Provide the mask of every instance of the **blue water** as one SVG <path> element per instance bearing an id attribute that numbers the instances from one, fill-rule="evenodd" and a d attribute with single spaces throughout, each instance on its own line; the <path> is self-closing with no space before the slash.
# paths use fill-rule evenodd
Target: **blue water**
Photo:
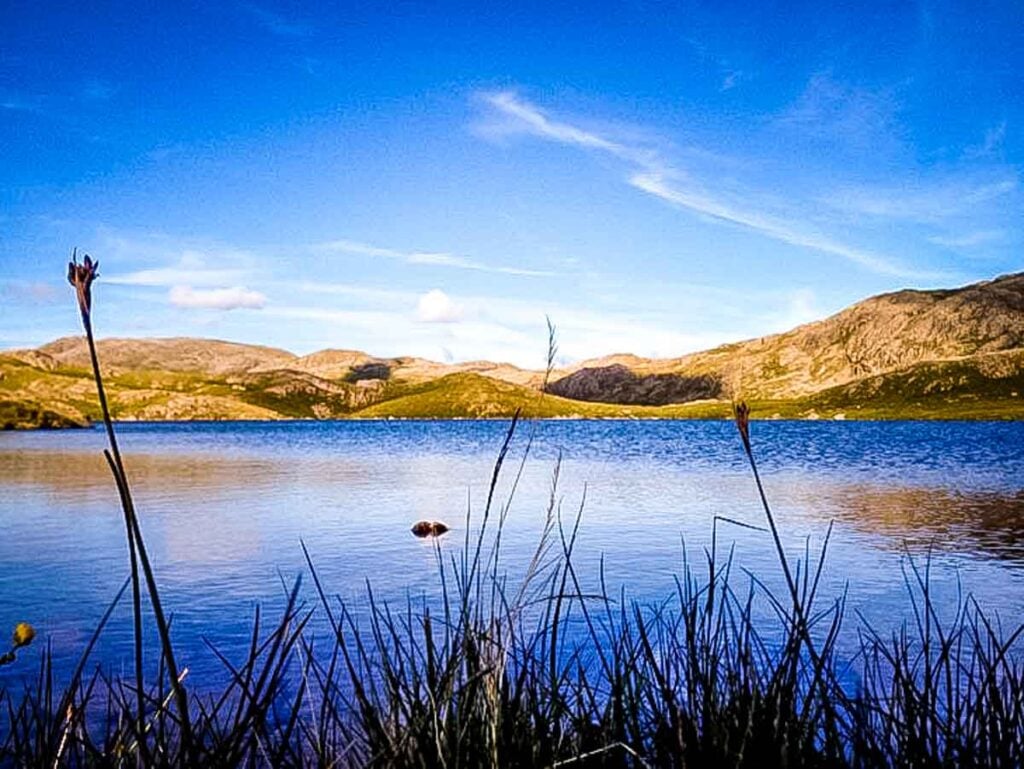
<path id="1" fill-rule="evenodd" d="M 174 638 L 195 682 L 224 674 L 203 639 L 236 656 L 246 647 L 255 605 L 280 606 L 285 585 L 304 570 L 300 539 L 308 545 L 327 590 L 357 607 L 364 605 L 367 579 L 381 599 L 397 601 L 438 593 L 437 568 L 432 544 L 412 538 L 408 527 L 419 519 L 444 520 L 453 530 L 441 540 L 444 551 L 457 551 L 465 534 L 467 508 L 479 516 L 507 422 L 342 422 L 122 424 L 119 428 L 125 460 L 166 608 L 174 614 Z M 848 604 L 876 624 L 897 623 L 909 610 L 903 576 L 912 556 L 921 564 L 930 553 L 933 590 L 951 608 L 959 589 L 975 593 L 980 603 L 1012 625 L 1024 618 L 1024 423 L 756 422 L 751 429 L 765 485 L 791 556 L 819 548 L 830 520 L 835 525 L 822 586 L 825 599 L 849 589 Z M 694 562 L 709 545 L 716 515 L 762 526 L 764 515 L 734 427 L 728 422 L 553 421 L 519 426 L 495 498 L 510 507 L 502 554 L 512 581 L 524 570 L 543 527 L 555 465 L 561 462 L 555 499 L 566 520 L 584 511 L 575 561 L 584 580 L 595 582 L 603 559 L 609 588 L 652 603 L 670 594 L 686 554 Z M 0 630 L 30 620 L 51 645 L 61 671 L 70 669 L 104 608 L 128 573 L 124 529 L 115 488 L 101 454 L 106 438 L 101 430 L 0 434 Z M 718 551 L 734 548 L 734 561 L 774 585 L 781 584 L 772 543 L 764 532 L 718 523 Z M 94 659 L 117 673 L 131 663 L 131 619 L 126 601 L 102 638 Z M 42 643 L 24 651 L 18 664 L 0 669 L 0 686 L 30 672 Z M 533 443 L 513 495 L 512 486 L 533 430 Z"/>

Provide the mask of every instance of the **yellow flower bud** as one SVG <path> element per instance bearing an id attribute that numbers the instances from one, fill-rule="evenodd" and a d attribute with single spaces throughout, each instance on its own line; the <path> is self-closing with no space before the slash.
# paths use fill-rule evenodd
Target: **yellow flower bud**
<path id="1" fill-rule="evenodd" d="M 13 637 L 14 648 L 18 648 L 29 645 L 35 637 L 36 633 L 35 629 L 28 622 L 22 622 L 17 624 L 14 630 Z"/>

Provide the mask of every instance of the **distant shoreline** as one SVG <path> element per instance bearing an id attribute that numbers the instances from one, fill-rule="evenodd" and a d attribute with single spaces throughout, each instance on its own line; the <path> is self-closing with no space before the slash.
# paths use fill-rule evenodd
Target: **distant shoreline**
<path id="1" fill-rule="evenodd" d="M 135 425 L 217 425 L 252 424 L 319 424 L 342 423 L 407 423 L 426 422 L 451 423 L 474 422 L 509 422 L 513 416 L 452 417 L 432 416 L 412 417 L 408 416 L 394 417 L 338 417 L 322 419 L 307 418 L 253 419 L 168 419 L 164 420 L 114 419 L 116 425 L 128 427 Z M 999 423 L 1024 422 L 1024 416 L 981 416 L 926 415 L 908 416 L 870 416 L 812 417 L 774 414 L 759 417 L 755 414 L 752 421 L 774 422 L 829 423 L 854 422 L 984 422 Z M 526 420 L 549 422 L 730 422 L 732 415 L 696 415 L 692 416 L 676 415 L 672 416 L 587 416 L 521 417 Z M 4 426 L 0 432 L 52 432 L 102 430 L 101 421 L 78 425 L 34 425 Z"/>

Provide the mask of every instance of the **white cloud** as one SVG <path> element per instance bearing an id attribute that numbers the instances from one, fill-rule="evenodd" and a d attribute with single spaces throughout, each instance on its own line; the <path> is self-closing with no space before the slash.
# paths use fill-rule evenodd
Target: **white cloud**
<path id="1" fill-rule="evenodd" d="M 224 310 L 243 309 L 260 309 L 266 304 L 266 297 L 262 293 L 241 287 L 235 287 L 211 289 L 196 289 L 187 285 L 178 285 L 171 288 L 169 298 L 171 304 L 179 308 Z"/>
<path id="2" fill-rule="evenodd" d="M 384 356 L 410 355 L 436 360 L 477 360 L 506 361 L 532 369 L 544 368 L 547 334 L 545 315 L 550 316 L 558 328 L 560 350 L 566 363 L 625 352 L 651 357 L 673 357 L 769 332 L 781 331 L 823 315 L 810 291 L 765 292 L 715 289 L 701 285 L 668 288 L 675 299 L 670 309 L 647 307 L 643 311 L 631 306 L 609 306 L 601 301 L 580 306 L 564 301 L 439 292 L 424 294 L 325 283 L 306 289 L 302 283 L 291 286 L 309 294 L 337 294 L 355 300 L 343 309 L 321 306 L 269 305 L 262 313 L 274 319 L 276 328 L 292 328 L 307 350 L 341 346 Z M 712 331 L 697 324 L 681 325 L 678 317 L 701 317 L 709 305 L 735 320 L 729 328 Z M 422 314 L 416 311 L 421 300 L 425 306 Z M 459 322 L 441 322 L 454 317 Z"/>
<path id="3" fill-rule="evenodd" d="M 507 120 L 504 124 L 486 126 L 483 133 L 524 133 L 560 143 L 603 152 L 643 167 L 656 169 L 665 167 L 657 153 L 651 149 L 609 139 L 595 132 L 586 130 L 568 123 L 553 120 L 537 106 L 519 97 L 513 92 L 507 91 L 482 95 L 485 101 Z"/>
<path id="4" fill-rule="evenodd" d="M 463 309 L 453 301 L 449 296 L 439 289 L 433 289 L 420 297 L 417 304 L 416 316 L 419 321 L 427 323 L 453 323 L 462 319 Z"/>
<path id="5" fill-rule="evenodd" d="M 787 305 L 772 326 L 783 332 L 804 324 L 821 319 L 824 315 L 817 305 L 816 297 L 813 291 L 805 288 L 796 290 L 790 294 Z"/>
<path id="6" fill-rule="evenodd" d="M 418 296 L 415 292 L 344 283 L 303 281 L 296 282 L 279 282 L 278 285 L 307 293 L 347 297 L 361 302 L 389 306 L 407 305 L 416 300 Z"/>
<path id="7" fill-rule="evenodd" d="M 87 100 L 94 101 L 102 101 L 109 100 L 118 90 L 116 86 L 104 81 L 94 79 L 86 82 L 82 89 L 82 97 Z"/>

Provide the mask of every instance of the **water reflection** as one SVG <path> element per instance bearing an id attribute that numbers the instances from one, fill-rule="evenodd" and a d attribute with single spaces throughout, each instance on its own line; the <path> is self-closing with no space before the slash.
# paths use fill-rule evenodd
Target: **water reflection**
<path id="1" fill-rule="evenodd" d="M 1017 565 L 1024 563 L 1024 490 L 1011 494 L 926 488 L 895 488 L 860 485 L 829 487 L 823 494 L 823 501 L 841 522 L 870 534 L 881 535 L 885 546 L 905 545 L 913 551 L 934 550 L 956 553 L 970 552 L 1005 560 Z"/>

